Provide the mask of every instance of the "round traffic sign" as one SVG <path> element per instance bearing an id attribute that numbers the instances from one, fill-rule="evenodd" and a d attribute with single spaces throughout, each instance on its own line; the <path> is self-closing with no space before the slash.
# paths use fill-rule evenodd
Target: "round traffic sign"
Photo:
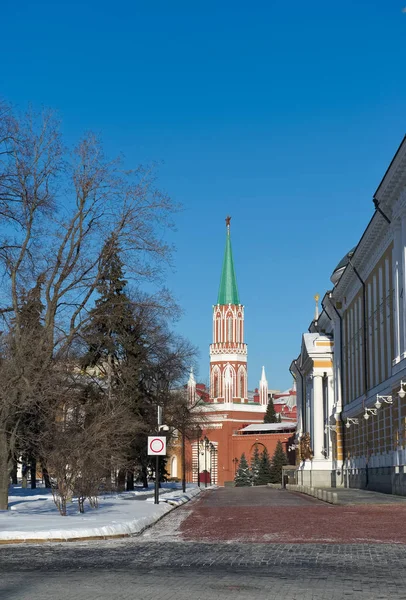
<path id="1" fill-rule="evenodd" d="M 162 452 L 164 448 L 164 444 L 161 438 L 153 438 L 150 442 L 150 448 L 151 452 L 158 454 L 158 453 Z"/>

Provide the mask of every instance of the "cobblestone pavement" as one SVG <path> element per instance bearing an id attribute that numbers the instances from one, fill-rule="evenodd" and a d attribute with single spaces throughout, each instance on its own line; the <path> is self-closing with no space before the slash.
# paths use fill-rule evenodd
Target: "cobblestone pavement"
<path id="1" fill-rule="evenodd" d="M 120 600 L 277 600 L 406 599 L 406 548 L 403 544 L 363 543 L 352 544 L 314 543 L 270 543 L 236 540 L 235 531 L 242 523 L 226 520 L 237 503 L 240 510 L 262 511 L 270 503 L 277 512 L 283 507 L 296 512 L 293 518 L 307 520 L 307 511 L 312 511 L 310 519 L 315 530 L 319 525 L 313 511 L 326 507 L 322 503 L 295 495 L 265 495 L 261 489 L 250 496 L 248 490 L 233 495 L 231 491 L 218 490 L 205 493 L 202 498 L 176 509 L 138 538 L 74 544 L 52 544 L 0 547 L 0 600 L 100 600 L 114 598 Z M 230 531 L 229 540 L 217 541 L 215 532 L 203 542 L 198 540 L 199 533 L 190 541 L 189 527 L 203 511 L 218 511 L 221 507 Z M 341 520 L 341 528 L 346 529 L 346 520 Z M 261 526 L 266 528 L 266 521 L 262 519 Z M 345 507 L 331 507 L 342 511 Z"/>
<path id="2" fill-rule="evenodd" d="M 406 505 L 402 503 L 396 504 L 377 504 L 338 506 L 327 504 L 305 495 L 282 490 L 261 488 L 223 488 L 207 492 L 195 503 L 193 512 L 182 523 L 181 530 L 184 540 L 209 541 L 225 541 L 311 543 L 406 543 Z"/>

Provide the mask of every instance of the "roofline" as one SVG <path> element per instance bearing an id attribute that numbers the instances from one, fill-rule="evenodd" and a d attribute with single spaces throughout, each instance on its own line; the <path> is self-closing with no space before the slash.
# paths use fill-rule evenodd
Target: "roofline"
<path id="1" fill-rule="evenodd" d="M 356 256 L 357 251 L 361 244 L 364 238 L 378 211 L 377 212 L 376 208 L 371 218 L 362 234 L 362 235 L 357 244 L 351 257 L 353 261 Z M 337 283 L 333 291 L 334 292 L 337 288 L 337 291 L 339 287 L 347 270 L 350 265 L 349 261 L 344 269 L 343 273 Z"/>
<path id="2" fill-rule="evenodd" d="M 385 172 L 385 173 L 380 182 L 374 194 L 374 198 L 378 193 L 385 179 L 389 172 L 399 153 L 402 147 L 406 140 L 406 134 L 405 134 L 400 144 L 388 167 Z"/>

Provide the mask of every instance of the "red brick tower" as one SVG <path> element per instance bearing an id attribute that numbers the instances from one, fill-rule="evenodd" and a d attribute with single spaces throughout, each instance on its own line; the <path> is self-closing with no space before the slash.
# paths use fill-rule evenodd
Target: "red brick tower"
<path id="1" fill-rule="evenodd" d="M 239 299 L 237 284 L 232 253 L 230 233 L 230 217 L 226 217 L 226 245 L 220 284 L 217 303 L 213 308 L 213 342 L 210 346 L 210 400 L 214 403 L 222 403 L 228 405 L 248 402 L 247 375 L 247 346 L 244 342 L 244 308 Z"/>

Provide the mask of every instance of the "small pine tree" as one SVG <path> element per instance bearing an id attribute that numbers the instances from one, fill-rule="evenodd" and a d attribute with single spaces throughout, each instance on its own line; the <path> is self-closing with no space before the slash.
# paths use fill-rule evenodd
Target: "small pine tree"
<path id="1" fill-rule="evenodd" d="M 260 460 L 261 460 L 259 450 L 257 445 L 255 445 L 253 454 L 251 462 L 251 467 L 252 479 L 253 485 L 257 485 L 258 477 L 259 476 Z"/>
<path id="2" fill-rule="evenodd" d="M 281 415 L 281 413 L 279 413 L 277 422 L 280 423 L 282 422 Z"/>
<path id="3" fill-rule="evenodd" d="M 235 487 L 252 486 L 252 478 L 249 466 L 244 453 L 243 453 L 241 457 L 239 462 L 239 466 L 235 478 Z"/>
<path id="4" fill-rule="evenodd" d="M 282 466 L 287 465 L 288 461 L 286 454 L 283 449 L 281 441 L 279 440 L 276 447 L 275 452 L 272 459 L 271 476 L 271 483 L 282 483 Z"/>
<path id="5" fill-rule="evenodd" d="M 270 398 L 264 418 L 264 423 L 276 423 L 277 421 L 276 411 L 275 410 L 272 398 Z"/>
<path id="6" fill-rule="evenodd" d="M 271 481 L 271 465 L 268 452 L 265 447 L 261 456 L 257 481 L 257 485 L 265 485 Z"/>

